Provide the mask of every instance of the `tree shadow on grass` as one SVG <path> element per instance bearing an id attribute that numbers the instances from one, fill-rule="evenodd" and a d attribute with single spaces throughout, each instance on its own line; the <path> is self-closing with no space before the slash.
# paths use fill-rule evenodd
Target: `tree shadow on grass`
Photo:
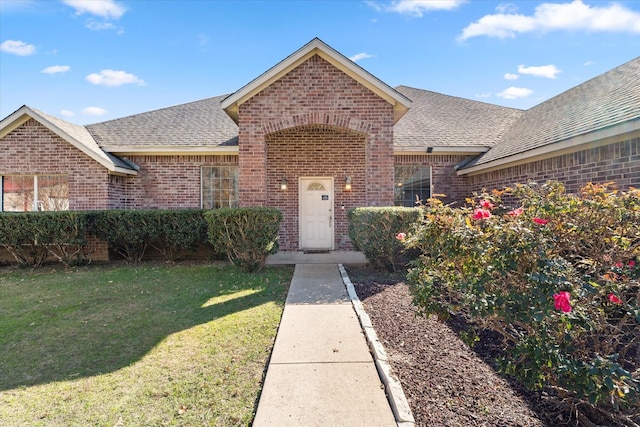
<path id="1" fill-rule="evenodd" d="M 270 282 L 262 276 L 247 276 L 236 270 L 232 277 L 217 281 L 215 276 L 217 269 L 205 270 L 202 275 L 186 284 L 179 272 L 164 274 L 158 272 L 140 276 L 133 269 L 130 278 L 123 280 L 121 275 L 110 277 L 109 271 L 86 275 L 88 280 L 94 279 L 96 283 L 61 285 L 19 284 L 14 290 L 21 295 L 0 302 L 0 391 L 109 373 L 136 363 L 164 339 L 174 333 L 271 302 L 283 306 L 286 295 L 287 284 Z M 291 277 L 281 273 L 279 277 Z M 32 289 L 19 289 L 25 286 Z"/>

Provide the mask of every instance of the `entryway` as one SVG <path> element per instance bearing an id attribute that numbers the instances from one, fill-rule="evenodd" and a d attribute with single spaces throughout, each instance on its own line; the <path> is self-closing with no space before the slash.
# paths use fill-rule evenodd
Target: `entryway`
<path id="1" fill-rule="evenodd" d="M 300 249 L 305 250 L 334 250 L 334 182 L 333 177 L 305 177 L 300 179 L 299 192 L 299 228 Z"/>

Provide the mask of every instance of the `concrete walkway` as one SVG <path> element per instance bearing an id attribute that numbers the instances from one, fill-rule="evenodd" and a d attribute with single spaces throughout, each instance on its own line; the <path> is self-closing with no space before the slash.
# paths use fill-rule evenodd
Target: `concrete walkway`
<path id="1" fill-rule="evenodd" d="M 295 269 L 253 426 L 397 426 L 396 422 L 361 327 L 336 264 L 297 264 Z"/>

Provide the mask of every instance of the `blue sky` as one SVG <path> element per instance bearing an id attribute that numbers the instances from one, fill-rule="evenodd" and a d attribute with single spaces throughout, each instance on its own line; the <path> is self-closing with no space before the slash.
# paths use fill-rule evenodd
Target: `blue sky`
<path id="1" fill-rule="evenodd" d="M 395 0 L 249 1 L 165 0 L 0 0 L 0 117 L 4 118 L 24 104 L 80 125 L 99 122 L 236 91 L 316 36 L 391 86 L 404 85 L 510 107 L 526 109 L 640 55 L 640 1 L 597 1 L 585 0 L 533 1 Z"/>

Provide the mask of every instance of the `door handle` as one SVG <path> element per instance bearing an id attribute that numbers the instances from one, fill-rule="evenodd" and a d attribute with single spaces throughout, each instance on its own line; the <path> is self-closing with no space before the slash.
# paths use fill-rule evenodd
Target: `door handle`
<path id="1" fill-rule="evenodd" d="M 329 216 L 329 227 L 331 227 L 332 223 L 332 216 Z"/>

